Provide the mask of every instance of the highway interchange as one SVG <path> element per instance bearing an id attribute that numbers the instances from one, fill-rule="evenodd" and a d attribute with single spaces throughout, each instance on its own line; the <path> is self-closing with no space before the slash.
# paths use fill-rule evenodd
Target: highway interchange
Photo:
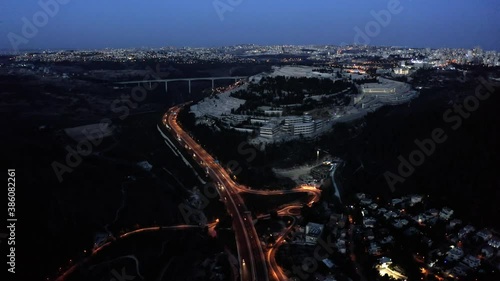
<path id="1" fill-rule="evenodd" d="M 278 195 L 301 192 L 310 194 L 313 198 L 309 204 L 318 201 L 321 194 L 321 191 L 315 187 L 304 185 L 291 190 L 283 190 L 267 191 L 250 189 L 234 182 L 226 170 L 187 133 L 182 128 L 177 121 L 178 114 L 183 107 L 182 105 L 171 107 L 163 118 L 163 123 L 182 147 L 187 148 L 191 157 L 202 167 L 207 171 L 207 175 L 217 184 L 220 198 L 224 198 L 224 202 L 228 212 L 233 218 L 233 229 L 235 233 L 240 265 L 240 274 L 241 280 L 253 280 L 257 281 L 266 280 L 287 280 L 286 276 L 283 271 L 276 263 L 274 257 L 275 252 L 279 246 L 284 242 L 284 238 L 291 230 L 294 224 L 290 225 L 280 236 L 276 238 L 276 242 L 273 247 L 269 249 L 265 257 L 260 239 L 255 229 L 252 217 L 239 193 L 250 193 L 262 195 Z M 291 205 L 284 209 L 285 213 L 291 212 L 295 214 L 292 210 L 301 207 L 296 205 Z"/>
<path id="2" fill-rule="evenodd" d="M 238 254 L 239 265 L 239 279 L 245 281 L 250 280 L 254 281 L 275 280 L 288 280 L 283 270 L 276 262 L 275 254 L 280 245 L 285 244 L 285 238 L 293 229 L 296 223 L 295 216 L 300 215 L 301 204 L 288 204 L 277 210 L 279 216 L 292 218 L 291 223 L 275 238 L 275 242 L 270 248 L 266 248 L 260 240 L 255 228 L 253 218 L 240 194 L 247 193 L 265 196 L 274 195 L 281 195 L 295 193 L 307 193 L 311 198 L 309 205 L 319 200 L 322 192 L 314 186 L 302 185 L 290 190 L 255 190 L 234 182 L 228 172 L 186 132 L 182 128 L 177 121 L 178 114 L 184 105 L 173 106 L 163 117 L 162 123 L 179 145 L 187 150 L 189 156 L 206 171 L 206 175 L 216 184 L 218 194 L 225 204 L 227 211 L 233 218 L 233 226 Z M 63 281 L 69 279 L 80 268 L 86 265 L 104 249 L 114 245 L 112 240 L 96 246 L 86 258 L 72 264 L 57 277 L 55 281 Z M 140 228 L 120 235 L 119 239 L 123 239 L 143 233 L 169 229 L 181 231 L 185 229 L 202 227 L 197 225 L 180 225 L 176 226 L 160 226 Z M 270 215 L 261 215 L 257 219 L 265 219 Z M 206 225 L 212 229 L 217 222 Z M 167 136 L 162 133 L 163 138 Z"/>

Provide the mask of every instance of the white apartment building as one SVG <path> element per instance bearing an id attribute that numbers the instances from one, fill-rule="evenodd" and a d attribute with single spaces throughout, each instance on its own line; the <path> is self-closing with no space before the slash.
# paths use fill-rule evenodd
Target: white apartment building
<path id="1" fill-rule="evenodd" d="M 276 133 L 278 132 L 279 128 L 277 125 L 273 124 L 266 124 L 260 128 L 260 136 L 267 138 L 273 138 Z"/>

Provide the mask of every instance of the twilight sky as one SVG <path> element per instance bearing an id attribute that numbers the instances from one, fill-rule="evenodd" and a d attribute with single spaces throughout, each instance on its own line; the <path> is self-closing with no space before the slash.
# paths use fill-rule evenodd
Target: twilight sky
<path id="1" fill-rule="evenodd" d="M 388 45 L 418 47 L 445 47 L 470 48 L 478 45 L 487 50 L 500 50 L 500 0 L 400 0 L 401 12 L 393 15 L 387 25 L 373 24 L 364 37 L 359 36 L 356 27 L 363 31 L 376 18 L 370 13 L 387 9 L 389 2 L 398 0 L 204 0 L 0 0 L 0 49 L 13 50 L 13 41 L 19 49 L 48 48 L 54 49 L 65 48 L 78 49 L 116 47 L 207 46 L 218 46 L 250 43 L 266 45 L 273 44 L 340 44 L 365 43 L 367 38 L 370 45 Z M 60 10 L 47 16 L 39 2 L 66 3 L 58 5 Z M 39 30 L 28 29 L 23 34 L 23 27 L 30 24 L 23 23 L 23 16 Z M 218 3 L 219 11 L 213 6 Z"/>

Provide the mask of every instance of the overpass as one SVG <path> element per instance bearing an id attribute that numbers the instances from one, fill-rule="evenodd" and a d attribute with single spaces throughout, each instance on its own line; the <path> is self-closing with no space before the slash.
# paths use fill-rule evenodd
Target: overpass
<path id="1" fill-rule="evenodd" d="M 249 78 L 246 76 L 228 76 L 226 77 L 212 77 L 190 78 L 182 78 L 164 79 L 144 80 L 132 81 L 116 82 L 115 84 L 125 85 L 132 84 L 136 84 L 140 86 L 145 83 L 149 83 L 149 86 L 151 89 L 152 83 L 165 83 L 165 89 L 168 94 L 168 83 L 171 82 L 187 81 L 189 86 L 189 93 L 191 93 L 191 81 L 212 81 L 212 89 L 215 89 L 215 80 L 234 80 L 236 84 L 237 80 L 244 80 Z"/>

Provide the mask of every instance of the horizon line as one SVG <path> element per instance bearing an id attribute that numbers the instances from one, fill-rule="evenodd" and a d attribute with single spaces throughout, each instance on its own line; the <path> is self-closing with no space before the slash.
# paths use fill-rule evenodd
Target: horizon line
<path id="1" fill-rule="evenodd" d="M 270 45 L 251 43 L 239 43 L 241 44 L 236 44 L 212 46 L 154 46 L 122 47 L 111 47 L 89 48 L 68 48 L 64 47 L 50 48 L 27 48 L 19 50 L 16 52 L 9 48 L 0 48 L 1 53 L 13 55 L 20 55 L 18 53 L 52 51 L 50 52 L 65 51 L 93 51 L 116 50 L 139 50 L 143 49 L 158 50 L 167 48 L 176 49 L 184 49 L 188 48 L 197 49 L 215 49 L 227 47 L 247 46 L 270 47 L 278 46 L 303 47 L 309 46 L 314 47 L 363 47 L 386 48 L 420 49 L 427 49 L 436 50 L 443 49 L 466 50 L 470 50 L 476 48 L 482 48 L 481 46 L 477 46 L 468 48 L 462 47 L 418 47 L 395 45 L 370 45 L 348 44 L 343 43 L 337 44 L 268 44 Z M 500 50 L 482 50 L 485 51 L 491 51 L 500 52 Z"/>

